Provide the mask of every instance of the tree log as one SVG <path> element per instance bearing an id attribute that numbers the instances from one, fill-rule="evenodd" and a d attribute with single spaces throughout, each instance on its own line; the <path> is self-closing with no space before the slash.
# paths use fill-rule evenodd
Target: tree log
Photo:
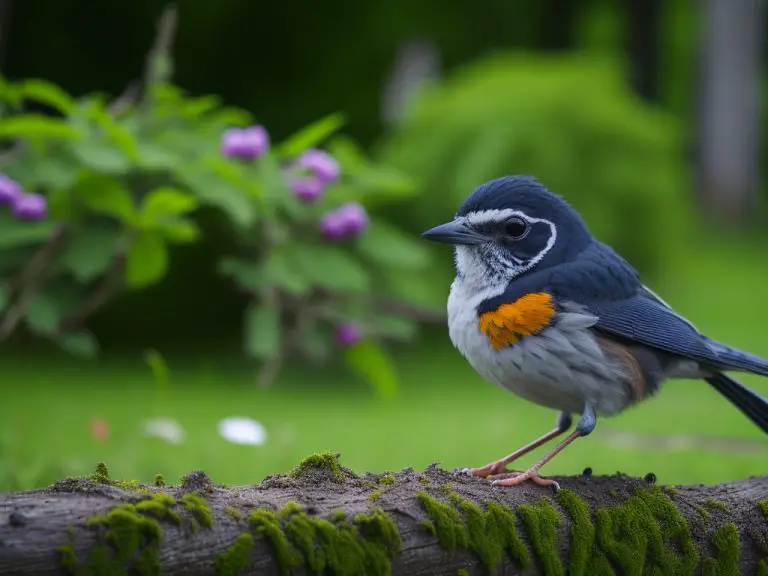
<path id="1" fill-rule="evenodd" d="M 415 575 L 520 574 L 572 575 L 643 574 L 768 575 L 768 476 L 714 486 L 657 486 L 652 474 L 641 480 L 622 475 L 561 477 L 559 491 L 534 485 L 505 488 L 492 487 L 487 480 L 457 475 L 432 465 L 423 472 L 407 469 L 399 473 L 356 475 L 339 464 L 336 454 L 312 455 L 289 474 L 270 476 L 257 485 L 237 487 L 214 486 L 203 472 L 189 473 L 179 486 L 149 486 L 110 480 L 104 464 L 90 477 L 63 480 L 46 489 L 0 495 L 0 575 L 107 574 L 390 574 Z"/>

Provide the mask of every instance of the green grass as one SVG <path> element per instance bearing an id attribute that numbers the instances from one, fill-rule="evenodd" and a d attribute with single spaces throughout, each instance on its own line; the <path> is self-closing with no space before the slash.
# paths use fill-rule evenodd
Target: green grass
<path id="1" fill-rule="evenodd" d="M 258 390 L 249 371 L 237 361 L 220 360 L 218 366 L 182 359 L 170 358 L 171 385 L 162 391 L 140 359 L 107 359 L 92 364 L 69 361 L 4 360 L 0 384 L 0 490 L 15 490 L 45 485 L 62 476 L 88 474 L 97 461 L 107 461 L 113 476 L 150 482 L 160 472 L 171 483 L 193 468 L 205 469 L 216 482 L 231 484 L 254 483 L 273 473 L 286 471 L 311 451 L 341 451 L 343 464 L 357 471 L 397 470 L 409 466 L 419 469 L 437 460 L 446 468 L 480 465 L 506 454 L 554 425 L 555 413 L 527 403 L 481 380 L 451 347 L 442 331 L 436 340 L 397 355 L 402 387 L 399 397 L 390 401 L 378 400 L 363 383 L 342 375 L 313 371 L 289 371 L 273 390 Z M 663 483 L 716 482 L 764 474 L 768 446 L 761 432 L 703 382 L 669 382 L 656 398 L 618 417 L 601 420 L 594 435 L 573 444 L 545 468 L 545 473 L 577 473 L 590 465 L 596 474 L 620 471 L 640 476 L 652 470 Z M 768 307 L 763 305 L 768 269 L 762 259 L 728 246 L 700 243 L 655 290 L 710 335 L 768 357 Z M 629 449 L 609 443 L 613 429 L 645 435 L 694 435 L 746 438 L 762 443 L 763 448 L 751 453 L 707 450 L 658 451 Z M 271 436 L 263 447 L 234 446 L 217 436 L 217 420 L 238 414 L 262 421 Z M 165 415 L 177 419 L 187 431 L 186 442 L 175 447 L 141 435 L 142 420 Z M 89 436 L 89 422 L 94 416 L 106 419 L 112 432 L 107 443 L 100 443 Z M 768 395 L 768 379 L 744 376 L 744 381 Z M 520 462 L 526 466 L 544 453 L 540 450 Z"/>

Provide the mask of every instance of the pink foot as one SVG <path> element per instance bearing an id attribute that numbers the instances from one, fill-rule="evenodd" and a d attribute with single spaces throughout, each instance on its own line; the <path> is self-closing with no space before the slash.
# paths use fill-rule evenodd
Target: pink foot
<path id="1" fill-rule="evenodd" d="M 487 478 L 491 476 L 503 474 L 507 472 L 504 461 L 496 461 L 479 468 L 468 468 L 460 469 L 458 472 L 465 475 L 483 478 Z"/>
<path id="2" fill-rule="evenodd" d="M 550 479 L 540 478 L 538 467 L 533 467 L 523 472 L 515 472 L 499 475 L 493 479 L 492 484 L 494 486 L 508 487 L 517 486 L 528 480 L 529 480 L 540 486 L 551 486 L 559 491 L 559 484 L 555 481 Z"/>

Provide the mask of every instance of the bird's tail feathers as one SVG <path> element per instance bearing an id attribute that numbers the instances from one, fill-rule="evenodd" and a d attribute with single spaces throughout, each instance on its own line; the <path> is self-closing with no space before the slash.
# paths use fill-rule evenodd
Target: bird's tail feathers
<path id="1" fill-rule="evenodd" d="M 724 370 L 738 370 L 751 372 L 768 377 L 768 360 L 760 357 L 734 348 L 713 340 L 706 338 L 707 343 L 712 350 L 716 353 L 719 360 L 721 360 L 721 368 Z"/>
<path id="2" fill-rule="evenodd" d="M 767 434 L 768 432 L 768 400 L 745 386 L 736 380 L 722 373 L 706 378 L 707 382 L 720 393 L 731 402 L 743 413 Z"/>

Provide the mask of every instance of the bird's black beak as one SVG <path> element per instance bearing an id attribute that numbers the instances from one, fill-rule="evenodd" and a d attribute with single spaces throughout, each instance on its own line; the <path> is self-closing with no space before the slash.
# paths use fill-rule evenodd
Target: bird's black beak
<path id="1" fill-rule="evenodd" d="M 463 220 L 455 220 L 453 221 L 439 225 L 422 233 L 422 237 L 437 242 L 454 245 L 476 245 L 488 242 L 489 238 L 468 226 Z"/>

